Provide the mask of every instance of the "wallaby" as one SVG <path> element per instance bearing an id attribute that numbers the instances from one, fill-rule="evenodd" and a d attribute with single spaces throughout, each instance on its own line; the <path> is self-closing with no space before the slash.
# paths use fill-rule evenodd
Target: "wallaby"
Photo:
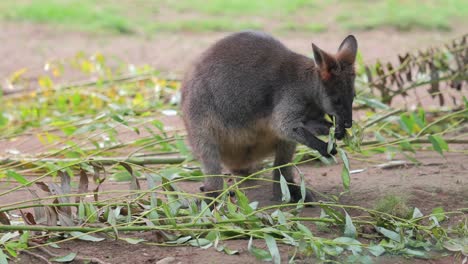
<path id="1" fill-rule="evenodd" d="M 222 175 L 222 164 L 235 175 L 249 175 L 259 162 L 269 154 L 275 154 L 274 167 L 292 162 L 297 143 L 303 144 L 318 151 L 323 156 L 336 155 L 335 147 L 328 153 L 327 144 L 315 136 L 328 134 L 331 124 L 324 119 L 325 113 L 335 117 L 336 126 L 335 137 L 341 140 L 345 134 L 345 128 L 352 127 L 352 106 L 354 95 L 354 63 L 357 51 L 357 40 L 351 35 L 345 38 L 335 55 L 329 54 L 312 44 L 315 61 L 290 50 L 277 40 L 266 33 L 249 31 L 233 34 L 221 39 L 202 54 L 185 76 L 182 86 L 182 110 L 189 141 L 195 156 L 201 161 L 204 175 Z M 291 167 L 283 167 L 274 171 L 273 199 L 281 199 L 282 194 L 279 182 L 281 175 L 290 183 L 289 190 L 293 201 L 298 201 L 302 198 L 300 187 L 294 184 L 294 173 Z M 204 184 L 200 189 L 209 196 L 216 197 L 223 189 L 223 178 L 216 177 L 206 177 Z M 313 201 L 315 196 L 308 190 L 304 201 Z"/>

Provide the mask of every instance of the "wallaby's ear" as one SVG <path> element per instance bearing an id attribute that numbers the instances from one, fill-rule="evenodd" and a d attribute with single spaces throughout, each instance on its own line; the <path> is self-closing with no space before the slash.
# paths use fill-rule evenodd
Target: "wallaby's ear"
<path id="1" fill-rule="evenodd" d="M 358 46 L 356 38 L 353 35 L 349 35 L 344 39 L 339 48 L 337 56 L 338 60 L 343 61 L 344 61 L 350 64 L 354 64 L 356 57 Z"/>
<path id="2" fill-rule="evenodd" d="M 330 78 L 330 72 L 338 67 L 338 64 L 335 58 L 319 48 L 314 44 L 312 42 L 312 45 L 314 56 L 315 61 L 320 70 L 323 79 L 327 79 Z"/>

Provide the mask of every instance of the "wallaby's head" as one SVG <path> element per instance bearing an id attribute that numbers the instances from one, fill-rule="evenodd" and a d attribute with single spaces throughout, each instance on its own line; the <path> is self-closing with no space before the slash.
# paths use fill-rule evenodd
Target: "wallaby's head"
<path id="1" fill-rule="evenodd" d="M 355 73 L 354 66 L 357 50 L 357 41 L 354 36 L 350 35 L 342 41 L 336 54 L 330 54 L 320 49 L 316 45 L 312 44 L 314 54 L 314 58 L 318 67 L 319 74 L 322 84 L 322 95 L 320 99 L 323 109 L 326 113 L 334 116 L 336 120 L 336 128 L 335 137 L 339 139 L 343 138 L 345 133 L 345 128 L 350 128 L 352 125 L 352 104 L 355 96 L 354 85 Z"/>

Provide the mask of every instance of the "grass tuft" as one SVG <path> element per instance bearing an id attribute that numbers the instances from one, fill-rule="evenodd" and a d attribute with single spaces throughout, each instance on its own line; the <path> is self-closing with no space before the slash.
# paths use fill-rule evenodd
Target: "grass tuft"
<path id="1" fill-rule="evenodd" d="M 377 201 L 375 206 L 375 210 L 381 212 L 385 213 L 402 218 L 406 218 L 410 217 L 411 211 L 410 207 L 408 207 L 406 199 L 402 197 L 394 195 L 386 195 Z"/>

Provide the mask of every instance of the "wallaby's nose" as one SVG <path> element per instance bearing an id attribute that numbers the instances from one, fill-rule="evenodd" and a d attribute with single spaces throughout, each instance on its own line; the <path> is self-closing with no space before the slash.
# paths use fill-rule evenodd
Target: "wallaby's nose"
<path id="1" fill-rule="evenodd" d="M 352 126 L 352 121 L 345 121 L 344 124 L 345 128 L 351 128 Z"/>

